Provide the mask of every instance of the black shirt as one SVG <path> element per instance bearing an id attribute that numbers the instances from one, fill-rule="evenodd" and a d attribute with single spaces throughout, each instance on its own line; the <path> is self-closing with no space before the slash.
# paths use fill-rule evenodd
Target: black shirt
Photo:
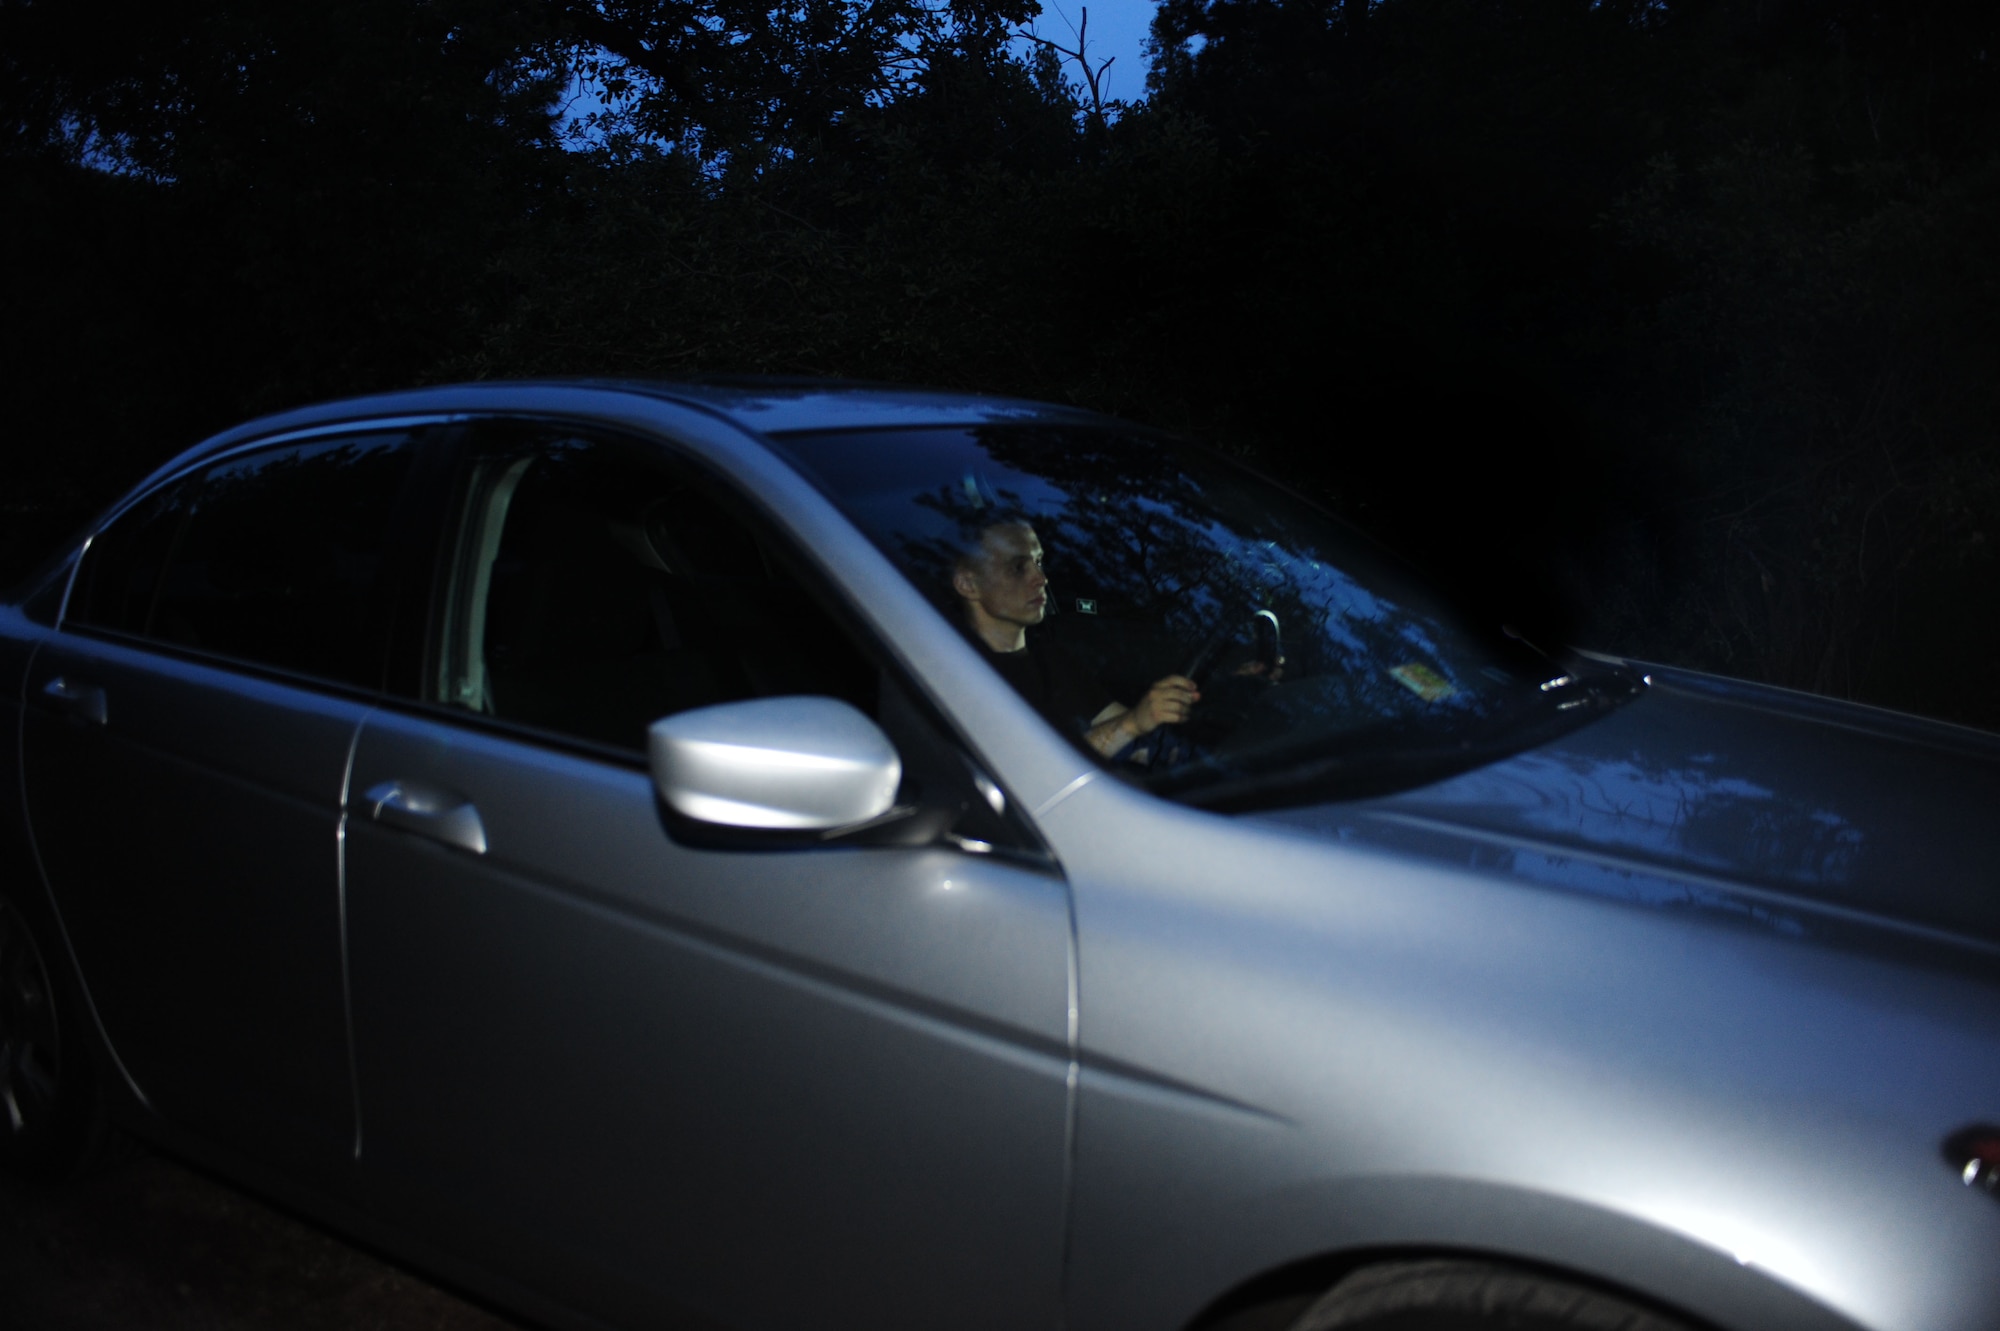
<path id="1" fill-rule="evenodd" d="M 1081 737 L 1089 728 L 1092 720 L 1113 699 L 1076 657 L 1057 643 L 1035 644 L 1016 652 L 998 653 L 975 638 L 975 642 L 1002 677 L 1062 733 L 1070 738 Z"/>

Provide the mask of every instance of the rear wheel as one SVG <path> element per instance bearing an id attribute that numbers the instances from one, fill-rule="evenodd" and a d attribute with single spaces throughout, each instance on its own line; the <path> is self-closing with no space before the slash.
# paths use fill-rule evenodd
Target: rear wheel
<path id="1" fill-rule="evenodd" d="M 49 965 L 48 939 L 32 926 L 25 911 L 0 896 L 0 1166 L 19 1176 L 47 1180 L 69 1176 L 94 1155 L 105 1133 L 87 1051 L 81 1039 L 67 975 Z"/>
<path id="2" fill-rule="evenodd" d="M 1563 1281 L 1489 1264 L 1457 1260 L 1434 1260 L 1378 1264 L 1350 1273 L 1292 1324 L 1291 1331 L 1518 1331 L 1690 1331 L 1684 1324 L 1595 1290 Z"/>

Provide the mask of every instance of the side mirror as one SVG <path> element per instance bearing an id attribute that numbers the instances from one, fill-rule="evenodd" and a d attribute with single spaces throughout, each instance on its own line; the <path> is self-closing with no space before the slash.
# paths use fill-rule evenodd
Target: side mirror
<path id="1" fill-rule="evenodd" d="M 691 710 L 660 719 L 649 726 L 649 766 L 658 795 L 672 812 L 698 823 L 734 828 L 779 831 L 829 831 L 863 823 L 891 812 L 902 775 L 902 763 L 891 741 L 871 719 L 847 703 L 824 697 L 792 696 L 725 704 Z"/>

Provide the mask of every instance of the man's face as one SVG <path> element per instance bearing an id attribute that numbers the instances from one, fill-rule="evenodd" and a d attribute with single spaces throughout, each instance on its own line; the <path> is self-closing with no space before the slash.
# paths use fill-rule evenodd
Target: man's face
<path id="1" fill-rule="evenodd" d="M 1043 549 L 1032 527 L 1010 524 L 985 529 L 978 554 L 960 565 L 953 584 L 970 605 L 995 620 L 1021 626 L 1040 624 L 1047 610 L 1047 578 L 1042 569 Z"/>

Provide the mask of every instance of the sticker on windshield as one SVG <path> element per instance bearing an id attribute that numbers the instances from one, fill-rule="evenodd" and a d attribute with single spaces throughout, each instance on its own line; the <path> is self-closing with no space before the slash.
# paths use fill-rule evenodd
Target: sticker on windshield
<path id="1" fill-rule="evenodd" d="M 1431 668 L 1418 663 L 1406 663 L 1393 668 L 1389 672 L 1394 679 L 1426 702 L 1437 703 L 1452 696 L 1458 691 L 1451 683 Z"/>

